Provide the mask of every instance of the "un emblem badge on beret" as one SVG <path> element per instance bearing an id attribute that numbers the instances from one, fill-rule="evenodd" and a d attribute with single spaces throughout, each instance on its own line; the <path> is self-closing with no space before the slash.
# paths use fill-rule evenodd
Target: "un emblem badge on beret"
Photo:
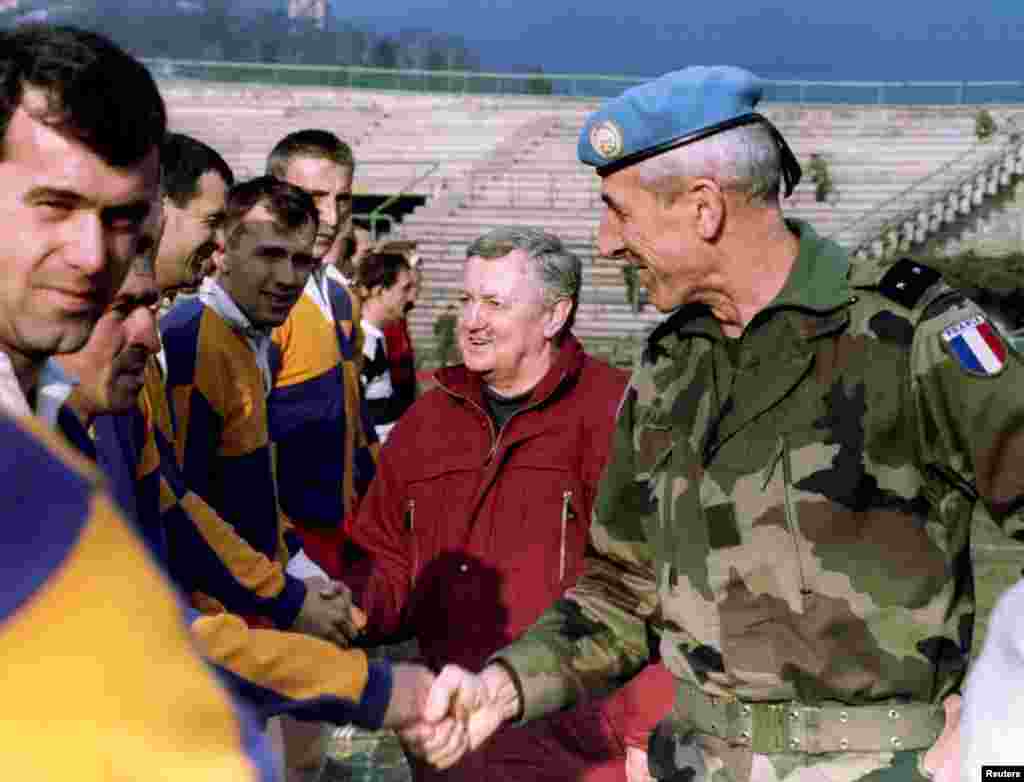
<path id="1" fill-rule="evenodd" d="M 589 140 L 592 147 L 599 155 L 605 159 L 610 160 L 618 157 L 622 154 L 624 145 L 622 132 L 618 125 L 612 120 L 605 120 L 591 127 L 589 135 Z"/>

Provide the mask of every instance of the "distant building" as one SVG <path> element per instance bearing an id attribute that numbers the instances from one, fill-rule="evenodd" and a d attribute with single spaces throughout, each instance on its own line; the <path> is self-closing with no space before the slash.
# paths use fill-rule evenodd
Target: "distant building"
<path id="1" fill-rule="evenodd" d="M 290 20 L 311 22 L 317 29 L 326 30 L 329 14 L 329 0 L 288 0 L 288 16 Z"/>
<path id="2" fill-rule="evenodd" d="M 182 14 L 191 15 L 201 15 L 207 13 L 207 8 L 205 0 L 176 0 L 175 5 L 175 9 Z"/>
<path id="3" fill-rule="evenodd" d="M 43 22 L 65 24 L 73 24 L 80 21 L 95 4 L 95 0 L 0 0 L 0 12 L 5 22 L 17 24 L 33 22 Z"/>

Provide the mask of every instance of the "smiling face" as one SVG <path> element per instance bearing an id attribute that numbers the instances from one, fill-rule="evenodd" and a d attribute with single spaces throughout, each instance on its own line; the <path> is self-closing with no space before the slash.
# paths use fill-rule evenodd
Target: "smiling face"
<path id="1" fill-rule="evenodd" d="M 296 156 L 287 163 L 284 180 L 308 193 L 313 199 L 319 215 L 319 227 L 312 253 L 318 259 L 322 259 L 332 247 L 339 234 L 345 235 L 351 230 L 353 169 L 339 164 L 325 157 Z"/>
<path id="2" fill-rule="evenodd" d="M 458 330 L 459 345 L 467 368 L 482 375 L 484 382 L 508 397 L 531 390 L 543 377 L 550 366 L 554 350 L 552 340 L 558 334 L 568 315 L 570 304 L 565 298 L 552 306 L 545 300 L 543 288 L 529 266 L 530 261 L 523 250 L 516 250 L 501 258 L 489 259 L 475 256 L 468 259 L 465 266 Z"/>
<path id="3" fill-rule="evenodd" d="M 684 194 L 670 202 L 641 183 L 639 166 L 631 166 L 604 178 L 600 187 L 605 208 L 598 233 L 598 251 L 604 257 L 621 259 L 637 268 L 640 283 L 648 290 L 650 302 L 661 312 L 668 312 L 699 297 L 702 284 L 712 271 L 709 258 L 686 220 L 688 205 Z"/>
<path id="4" fill-rule="evenodd" d="M 164 199 L 167 226 L 156 263 L 157 282 L 163 295 L 170 294 L 180 288 L 195 287 L 203 259 L 211 252 L 215 232 L 224 215 L 228 186 L 223 176 L 214 170 L 208 170 L 198 179 L 196 195 L 181 208 L 168 198 Z"/>
<path id="5" fill-rule="evenodd" d="M 160 350 L 155 311 L 158 300 L 156 281 L 151 269 L 141 264 L 135 264 L 117 293 L 113 302 L 97 323 L 84 347 L 75 353 L 62 356 L 59 360 L 62 367 L 80 381 L 74 392 L 76 407 L 88 416 L 126 412 L 135 405 L 144 381 L 144 371 L 148 358 Z"/>
<path id="6" fill-rule="evenodd" d="M 154 148 L 140 163 L 114 168 L 81 143 L 34 119 L 24 107 L 43 98 L 29 89 L 7 128 L 0 158 L 0 223 L 6 227 L 3 273 L 0 277 L 0 347 L 16 362 L 32 364 L 49 355 L 77 350 L 83 345 L 127 273 L 139 241 L 145 219 L 158 198 L 159 172 L 158 150 Z"/>
<path id="7" fill-rule="evenodd" d="M 368 315 L 372 309 L 371 320 L 380 328 L 404 317 L 408 306 L 415 300 L 416 292 L 416 284 L 414 276 L 411 270 L 407 268 L 400 268 L 394 283 L 391 287 L 378 286 L 370 293 L 370 297 L 364 304 L 364 315 Z"/>
<path id="8" fill-rule="evenodd" d="M 257 204 L 233 230 L 227 239 L 219 238 L 213 257 L 218 279 L 226 291 L 256 328 L 271 328 L 282 324 L 299 298 L 310 274 L 317 263 L 312 253 L 315 230 L 314 222 L 307 222 L 295 229 L 289 229 L 279 224 L 264 205 Z"/>

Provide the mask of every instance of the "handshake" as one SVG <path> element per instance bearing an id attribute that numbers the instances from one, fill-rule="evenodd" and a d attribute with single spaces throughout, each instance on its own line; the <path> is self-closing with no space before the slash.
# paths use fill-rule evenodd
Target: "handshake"
<path id="1" fill-rule="evenodd" d="M 438 769 L 447 769 L 459 762 L 465 754 L 478 748 L 506 722 L 516 718 L 520 712 L 520 696 L 510 672 L 502 664 L 492 664 L 476 675 L 454 665 L 448 665 L 437 676 L 420 665 L 398 663 L 393 666 L 392 696 L 384 719 L 384 726 L 395 728 L 407 750 Z"/>

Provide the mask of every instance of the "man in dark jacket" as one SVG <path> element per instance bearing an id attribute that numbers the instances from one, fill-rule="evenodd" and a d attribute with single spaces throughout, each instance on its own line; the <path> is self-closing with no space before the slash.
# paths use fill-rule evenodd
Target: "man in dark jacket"
<path id="1" fill-rule="evenodd" d="M 436 668 L 451 661 L 472 669 L 524 630 L 575 582 L 582 570 L 595 489 L 607 460 L 616 410 L 625 391 L 625 375 L 586 354 L 570 330 L 578 304 L 582 265 L 557 237 L 532 229 L 497 229 L 476 240 L 467 251 L 457 333 L 464 364 L 443 368 L 435 375 L 439 386 L 423 395 L 398 422 L 381 454 L 377 475 L 352 524 L 349 538 L 365 554 L 350 567 L 346 579 L 368 616 L 371 638 L 415 637 L 428 663 Z M 621 780 L 625 753 L 620 736 L 634 732 L 634 724 L 609 726 L 608 713 L 635 715 L 653 724 L 672 704 L 661 697 L 668 688 L 646 686 L 641 694 L 654 697 L 650 708 L 630 709 L 595 701 L 545 722 L 544 730 L 507 729 L 482 751 L 446 773 L 417 766 L 416 779 L 579 779 L 599 768 Z"/>

